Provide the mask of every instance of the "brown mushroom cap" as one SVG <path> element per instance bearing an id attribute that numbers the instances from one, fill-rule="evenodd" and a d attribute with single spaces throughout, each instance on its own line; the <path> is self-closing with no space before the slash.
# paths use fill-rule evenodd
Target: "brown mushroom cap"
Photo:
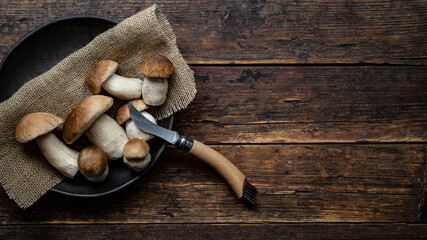
<path id="1" fill-rule="evenodd" d="M 125 144 L 124 149 L 124 155 L 128 160 L 132 161 L 138 161 L 136 160 L 144 159 L 149 153 L 150 149 L 149 145 L 145 141 L 138 139 L 131 139 Z"/>
<path id="2" fill-rule="evenodd" d="M 19 121 L 15 131 L 15 137 L 17 141 L 21 143 L 25 143 L 30 141 L 42 135 L 46 134 L 50 132 L 64 122 L 63 119 L 55 115 L 48 113 L 38 112 L 36 113 L 32 113 L 25 116 Z"/>
<path id="3" fill-rule="evenodd" d="M 88 146 L 81 151 L 78 158 L 78 167 L 80 172 L 86 177 L 91 178 L 95 178 L 103 175 L 107 169 L 108 165 L 108 161 L 106 153 L 100 147 L 94 146 Z"/>
<path id="4" fill-rule="evenodd" d="M 62 134 L 63 139 L 65 143 L 70 144 L 79 138 L 92 124 L 98 117 L 109 109 L 113 104 L 113 98 L 101 95 L 95 95 L 87 98 L 74 108 L 67 117 L 64 123 Z"/>
<path id="5" fill-rule="evenodd" d="M 131 118 L 129 110 L 129 103 L 127 103 L 120 108 L 117 113 L 116 120 L 120 125 L 122 124 Z M 148 107 L 142 99 L 132 100 L 131 102 L 136 109 L 141 112 L 147 109 L 148 109 Z"/>
<path id="6" fill-rule="evenodd" d="M 159 78 L 168 78 L 174 71 L 174 67 L 171 61 L 167 58 L 163 56 L 159 55 L 154 55 L 144 59 L 141 63 L 139 67 L 143 74 L 148 77 Z"/>
<path id="7" fill-rule="evenodd" d="M 118 67 L 118 63 L 114 61 L 110 60 L 102 60 L 97 63 L 94 66 L 88 78 L 88 79 L 87 83 L 90 91 L 94 94 L 99 94 L 101 90 L 101 87 L 106 80 L 107 80 L 114 74 Z"/>

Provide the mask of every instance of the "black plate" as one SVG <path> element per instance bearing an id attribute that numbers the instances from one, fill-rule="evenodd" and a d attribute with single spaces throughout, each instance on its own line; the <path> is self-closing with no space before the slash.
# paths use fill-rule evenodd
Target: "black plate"
<path id="1" fill-rule="evenodd" d="M 0 101 L 4 101 L 11 96 L 26 82 L 48 70 L 68 55 L 89 43 L 94 37 L 116 25 L 118 22 L 107 18 L 91 16 L 72 16 L 53 20 L 38 27 L 29 33 L 16 43 L 7 54 L 0 65 Z M 152 161 L 148 167 L 142 172 L 135 172 L 125 166 L 121 160 L 113 161 L 109 161 L 110 172 L 106 181 L 99 183 L 89 182 L 79 173 L 72 179 L 67 178 L 50 190 L 68 195 L 80 197 L 95 197 L 105 195 L 120 190 L 138 179 L 146 173 L 156 162 L 163 151 L 166 144 L 159 139 L 155 138 L 149 142 L 151 150 Z M 173 116 L 158 122 L 159 125 L 171 129 L 173 122 Z"/>

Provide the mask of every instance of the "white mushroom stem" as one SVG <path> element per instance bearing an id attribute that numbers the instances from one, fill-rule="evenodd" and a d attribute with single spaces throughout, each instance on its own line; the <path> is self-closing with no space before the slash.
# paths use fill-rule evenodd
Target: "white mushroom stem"
<path id="1" fill-rule="evenodd" d="M 144 170 L 149 164 L 151 161 L 151 155 L 149 152 L 148 154 L 144 159 L 130 160 L 123 156 L 124 164 L 135 171 L 139 172 L 140 171 Z"/>
<path id="2" fill-rule="evenodd" d="M 128 138 L 124 129 L 113 119 L 106 114 L 102 114 L 92 125 L 92 126 L 85 131 L 85 133 L 91 143 L 96 146 L 100 147 L 104 150 L 107 155 L 108 159 L 112 160 L 116 160 L 123 157 L 123 148 L 129 139 Z"/>
<path id="3" fill-rule="evenodd" d="M 128 78 L 120 76 L 116 74 L 113 74 L 102 86 L 107 92 L 116 97 L 123 100 L 130 100 L 137 99 L 141 97 L 142 87 L 142 83 L 143 81 L 137 78 Z"/>
<path id="4" fill-rule="evenodd" d="M 168 83 L 167 78 L 153 78 L 145 77 L 143 82 L 142 85 L 142 96 L 144 101 L 147 105 L 156 106 L 162 105 L 165 102 L 168 89 Z"/>
<path id="5" fill-rule="evenodd" d="M 154 136 L 143 131 L 138 128 L 135 123 L 132 119 L 131 119 L 126 122 L 126 132 L 129 139 L 133 139 L 135 138 L 140 139 L 147 142 L 148 141 L 155 137 Z M 157 124 L 155 119 L 152 115 L 145 111 L 144 111 L 140 113 L 149 120 L 154 123 Z"/>
<path id="6" fill-rule="evenodd" d="M 46 158 L 49 163 L 55 168 L 60 171 L 63 175 L 70 178 L 74 177 L 78 170 L 78 160 L 79 152 L 72 149 L 67 146 L 52 133 L 47 133 L 47 134 L 40 136 L 36 138 L 36 142 L 42 152 Z"/>

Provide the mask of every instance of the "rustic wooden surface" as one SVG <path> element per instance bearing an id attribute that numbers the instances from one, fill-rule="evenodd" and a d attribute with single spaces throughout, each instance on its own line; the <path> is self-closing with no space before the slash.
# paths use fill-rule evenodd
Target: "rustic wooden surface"
<path id="1" fill-rule="evenodd" d="M 181 52 L 195 72 L 198 92 L 195 100 L 188 108 L 176 114 L 174 128 L 190 137 L 203 141 L 232 160 L 259 190 L 259 206 L 254 210 L 249 209 L 236 199 L 218 175 L 193 158 L 169 146 L 157 165 L 145 177 L 119 192 L 98 199 L 80 199 L 49 193 L 27 210 L 22 210 L 0 190 L 0 239 L 130 239 L 139 238 L 162 239 L 222 239 L 226 236 L 235 239 L 323 238 L 369 239 L 423 239 L 427 238 L 426 209 L 427 176 L 426 155 L 427 125 L 427 1 L 406 1 L 387 0 L 377 1 L 252 1 L 156 1 L 175 31 Z M 10 47 L 29 31 L 49 20 L 64 16 L 80 14 L 104 16 L 117 20 L 122 20 L 151 5 L 154 1 L 86 1 L 64 0 L 52 1 L 0 0 L 0 58 L 4 57 Z"/>

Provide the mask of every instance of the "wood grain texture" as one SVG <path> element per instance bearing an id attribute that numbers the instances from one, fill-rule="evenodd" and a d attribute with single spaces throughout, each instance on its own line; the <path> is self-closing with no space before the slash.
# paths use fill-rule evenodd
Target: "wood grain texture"
<path id="1" fill-rule="evenodd" d="M 201 1 L 142 1 L 93 0 L 85 1 L 63 0 L 52 1 L 0 0 L 0 60 L 9 48 L 30 30 L 52 19 L 77 14 L 102 16 L 121 21 L 156 2 L 171 24 L 177 37 L 177 43 L 184 57 L 195 71 L 198 91 L 196 98 L 188 108 L 176 114 L 174 129 L 190 137 L 206 143 L 232 161 L 258 190 L 258 207 L 253 211 L 237 200 L 220 176 L 195 158 L 171 147 L 167 148 L 159 163 L 143 178 L 119 192 L 97 199 L 78 199 L 49 192 L 28 210 L 22 210 L 0 190 L 0 239 L 131 239 L 135 238 L 198 239 L 216 239 L 230 236 L 236 239 L 338 239 L 427 239 L 426 217 L 427 167 L 426 163 L 427 115 L 427 68 L 411 65 L 427 65 L 427 2 L 422 0 L 308 1 L 289 0 Z M 389 64 L 401 66 L 374 66 L 377 64 Z"/>
<path id="2" fill-rule="evenodd" d="M 196 1 L 138 1 L 134 0 L 124 1 L 98 0 L 83 1 L 63 0 L 54 1 L 2 0 L 0 4 L 0 31 L 3 35 L 0 39 L 0 57 L 4 56 L 7 50 L 22 36 L 44 22 L 60 17 L 79 14 L 103 16 L 121 21 L 156 2 L 169 20 L 177 36 L 178 45 L 188 63 L 207 64 L 232 64 L 236 63 L 249 64 L 258 63 L 262 64 L 329 63 L 357 63 L 426 64 L 427 48 L 426 38 L 427 4 L 424 0 L 404 1 L 389 0 L 345 1 L 330 0 L 316 1 L 275 0 L 215 1 L 206 0 Z"/>
<path id="3" fill-rule="evenodd" d="M 279 67 L 200 67 L 194 67 L 198 92 L 195 99 L 188 108 L 176 114 L 174 129 L 188 136 L 206 143 L 305 143 L 330 142 L 425 142 L 427 138 L 427 69 L 423 67 L 376 67 L 372 66 L 362 67 L 329 67 L 311 66 Z"/>
<path id="4" fill-rule="evenodd" d="M 298 144 L 296 145 L 221 145 L 212 147 L 228 158 L 247 176 L 249 181 L 258 189 L 258 207 L 253 211 L 236 199 L 233 193 L 220 177 L 197 159 L 172 147 L 168 147 L 159 163 L 145 177 L 121 191 L 101 198 L 89 199 L 73 198 L 52 193 L 48 193 L 27 210 L 20 210 L 13 201 L 8 199 L 4 192 L 0 192 L 0 223 L 4 225 L 17 224 L 49 224 L 152 223 L 278 223 L 303 222 L 421 222 L 419 207 L 423 186 L 426 144 L 387 144 L 383 145 L 353 144 Z"/>
<path id="5" fill-rule="evenodd" d="M 22 226 L 4 226 L 0 227 L 0 238 L 4 240 L 37 239 L 109 239 L 204 239 L 222 239 L 226 236 L 233 236 L 232 239 L 314 239 L 423 239 L 427 238 L 427 224 L 124 224 L 115 224 L 111 225 L 92 225 L 88 226 L 76 225 L 49 225 L 40 226 L 36 225 Z"/>

